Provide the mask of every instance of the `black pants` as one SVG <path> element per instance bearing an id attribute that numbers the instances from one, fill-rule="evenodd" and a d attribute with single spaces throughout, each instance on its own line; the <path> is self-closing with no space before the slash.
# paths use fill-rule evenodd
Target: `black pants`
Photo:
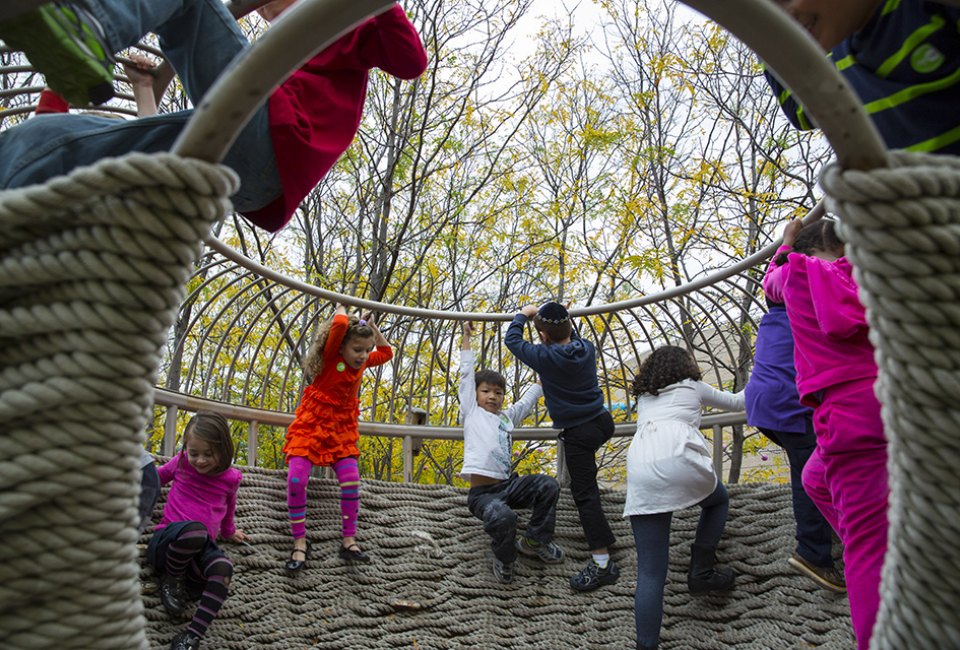
<path id="1" fill-rule="evenodd" d="M 514 508 L 531 508 L 532 512 L 524 536 L 541 543 L 552 542 L 555 526 L 556 506 L 559 495 L 559 485 L 553 477 L 538 474 L 521 476 L 514 474 L 500 483 L 484 486 L 471 487 L 468 493 L 468 507 L 471 513 L 483 521 L 484 529 L 492 538 L 491 545 L 494 554 L 501 562 L 510 563 L 516 560 L 517 552 L 515 544 L 517 528 L 517 517 Z"/>
<path id="2" fill-rule="evenodd" d="M 581 524 L 590 550 L 608 547 L 616 541 L 603 512 L 597 478 L 596 452 L 612 437 L 614 430 L 614 422 L 609 412 L 603 411 L 600 415 L 588 422 L 562 430 L 559 437 L 564 442 L 564 455 L 571 481 L 571 493 L 579 514 Z"/>
<path id="3" fill-rule="evenodd" d="M 796 524 L 797 553 L 811 564 L 821 567 L 833 567 L 832 551 L 832 529 L 817 507 L 805 491 L 802 484 L 802 470 L 816 447 L 816 437 L 812 430 L 812 422 L 807 433 L 783 432 L 760 428 L 761 432 L 773 442 L 785 450 L 790 464 L 792 500 Z"/>

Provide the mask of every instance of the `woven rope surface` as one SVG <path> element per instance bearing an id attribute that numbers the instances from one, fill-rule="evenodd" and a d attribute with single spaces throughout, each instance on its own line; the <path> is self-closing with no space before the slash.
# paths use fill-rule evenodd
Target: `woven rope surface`
<path id="1" fill-rule="evenodd" d="M 230 596 L 204 642 L 208 647 L 233 650 L 322 648 L 327 650 L 484 648 L 617 649 L 634 647 L 633 596 L 636 574 L 636 558 L 628 522 L 620 517 L 625 496 L 619 492 L 604 493 L 605 508 L 619 541 L 613 555 L 623 572 L 619 583 L 584 595 L 569 590 L 568 579 L 589 558 L 569 492 L 562 493 L 558 514 L 556 541 L 569 553 L 565 564 L 548 567 L 521 557 L 513 584 L 501 585 L 492 580 L 489 539 L 466 508 L 466 491 L 448 487 L 364 481 L 358 539 L 374 560 L 368 565 L 349 566 L 338 558 L 339 488 L 334 480 L 311 479 L 308 491 L 308 534 L 314 553 L 300 577 L 289 578 L 282 568 L 291 548 L 284 472 L 246 468 L 238 500 L 237 525 L 251 536 L 255 548 L 223 543 L 236 568 Z M 686 570 L 698 509 L 687 509 L 674 518 L 661 648 L 668 650 L 733 648 L 758 650 L 807 648 L 848 649 L 852 646 L 846 598 L 816 588 L 811 581 L 792 572 L 786 562 L 795 545 L 789 489 L 769 486 L 731 486 L 731 516 L 719 555 L 740 574 L 736 589 L 725 597 L 691 597 L 686 590 Z M 161 650 L 185 623 L 170 621 L 158 601 L 151 572 L 144 568 L 145 606 L 151 647 Z M 420 610 L 398 611 L 391 605 L 396 598 L 420 603 Z"/>
<path id="2" fill-rule="evenodd" d="M 182 289 L 212 222 L 227 212 L 237 179 L 225 168 L 168 155 L 135 155 L 106 161 L 43 185 L 0 193 L 0 435 L 0 645 L 5 648 L 134 649 L 146 645 L 139 588 L 135 530 L 139 456 L 161 350 L 183 294 Z"/>
<path id="3" fill-rule="evenodd" d="M 845 172 L 834 165 L 825 171 L 822 184 L 842 217 L 841 235 L 849 244 L 847 253 L 854 264 L 878 356 L 880 375 L 877 390 L 882 403 L 890 457 L 890 541 L 883 572 L 882 602 L 871 648 L 960 648 L 960 557 L 956 554 L 960 530 L 960 312 L 960 160 L 954 157 L 893 153 L 893 168 L 864 172 Z"/>

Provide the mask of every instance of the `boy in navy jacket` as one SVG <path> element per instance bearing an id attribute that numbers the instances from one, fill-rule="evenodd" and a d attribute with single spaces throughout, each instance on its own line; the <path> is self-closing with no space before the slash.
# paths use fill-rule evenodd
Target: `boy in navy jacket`
<path id="1" fill-rule="evenodd" d="M 597 478 L 596 451 L 611 438 L 614 430 L 613 416 L 605 409 L 603 395 L 598 385 L 595 346 L 573 330 L 567 308 L 555 302 L 547 302 L 538 309 L 534 304 L 523 307 L 510 324 L 505 339 L 506 346 L 519 360 L 539 374 L 546 404 L 555 428 L 560 429 L 559 439 L 563 441 L 564 457 L 571 479 L 571 491 L 592 556 L 584 568 L 570 579 L 571 587 L 578 591 L 590 591 L 600 586 L 615 583 L 619 577 L 619 569 L 610 558 L 608 547 L 616 541 L 602 509 Z M 538 345 L 525 340 L 523 334 L 524 326 L 531 317 L 542 343 Z"/>

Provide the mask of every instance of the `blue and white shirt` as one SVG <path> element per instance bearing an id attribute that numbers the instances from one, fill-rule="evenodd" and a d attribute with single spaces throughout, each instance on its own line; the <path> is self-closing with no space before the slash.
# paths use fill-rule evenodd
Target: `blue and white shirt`
<path id="1" fill-rule="evenodd" d="M 476 399 L 475 354 L 470 350 L 461 350 L 459 397 L 463 417 L 464 459 L 460 474 L 462 478 L 469 480 L 471 474 L 504 480 L 510 477 L 512 470 L 512 430 L 530 414 L 542 393 L 541 387 L 536 383 L 513 405 L 497 414 L 492 413 L 479 406 Z"/>

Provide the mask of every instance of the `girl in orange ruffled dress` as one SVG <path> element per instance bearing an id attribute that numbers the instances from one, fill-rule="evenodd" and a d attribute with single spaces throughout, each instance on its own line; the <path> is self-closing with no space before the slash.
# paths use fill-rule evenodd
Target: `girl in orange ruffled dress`
<path id="1" fill-rule="evenodd" d="M 384 364 L 393 357 L 392 349 L 369 315 L 364 319 L 347 315 L 344 306 L 338 306 L 332 320 L 322 324 L 304 363 L 305 372 L 312 381 L 306 388 L 293 422 L 288 429 L 283 450 L 288 462 L 288 506 L 294 545 L 286 569 L 294 573 L 303 568 L 310 554 L 310 544 L 306 537 L 305 521 L 307 484 L 312 466 L 332 466 L 341 488 L 342 540 L 339 550 L 340 557 L 348 561 L 367 562 L 369 557 L 356 543 L 356 523 L 359 510 L 358 435 L 359 404 L 358 393 L 363 370 L 368 367 Z"/>

